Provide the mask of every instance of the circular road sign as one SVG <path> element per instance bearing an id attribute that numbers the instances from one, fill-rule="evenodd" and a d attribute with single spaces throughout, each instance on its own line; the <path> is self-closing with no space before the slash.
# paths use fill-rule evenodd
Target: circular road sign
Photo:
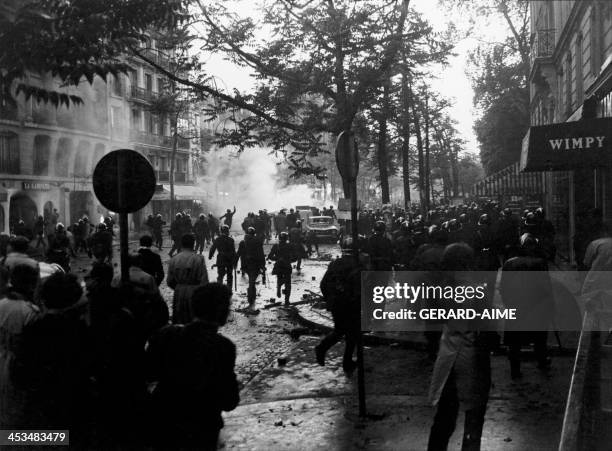
<path id="1" fill-rule="evenodd" d="M 142 209 L 152 198 L 156 187 L 156 179 L 154 171 L 148 160 L 139 153 L 129 149 L 119 149 L 111 152 L 103 157 L 95 167 L 93 175 L 93 186 L 96 197 L 104 207 L 111 211 L 121 213 L 130 213 Z"/>

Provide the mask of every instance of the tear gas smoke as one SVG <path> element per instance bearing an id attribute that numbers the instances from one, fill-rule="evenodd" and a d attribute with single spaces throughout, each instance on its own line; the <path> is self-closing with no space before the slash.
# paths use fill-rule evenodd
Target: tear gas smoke
<path id="1" fill-rule="evenodd" d="M 210 152 L 206 157 L 205 170 L 206 176 L 200 179 L 199 184 L 210 195 L 204 207 L 216 215 L 220 215 L 228 208 L 232 209 L 235 204 L 237 211 L 233 227 L 238 227 L 248 212 L 256 212 L 265 208 L 269 212 L 276 212 L 283 208 L 294 208 L 298 205 L 322 206 L 322 201 L 313 198 L 313 190 L 305 184 L 288 184 L 285 176 L 281 174 L 280 168 L 281 160 L 269 155 L 267 149 L 253 149 L 240 154 L 234 151 L 224 150 Z"/>

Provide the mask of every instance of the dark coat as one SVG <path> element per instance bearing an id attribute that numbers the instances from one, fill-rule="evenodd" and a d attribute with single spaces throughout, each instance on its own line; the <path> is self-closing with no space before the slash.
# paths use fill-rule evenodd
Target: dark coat
<path id="1" fill-rule="evenodd" d="M 153 398 L 155 413 L 161 423 L 171 431 L 182 430 L 188 435 L 198 436 L 201 430 L 217 431 L 223 427 L 221 412 L 233 410 L 239 402 L 239 390 L 234 368 L 236 356 L 235 346 L 230 340 L 218 333 L 214 325 L 196 320 L 184 326 L 172 325 L 164 328 L 149 341 L 148 358 L 151 378 L 158 382 L 153 394 Z"/>
<path id="2" fill-rule="evenodd" d="M 156 284 L 159 286 L 163 280 L 165 275 L 160 255 L 147 248 L 142 248 L 138 251 L 141 257 L 141 262 L 140 266 L 142 270 L 154 277 Z"/>
<path id="3" fill-rule="evenodd" d="M 218 266 L 226 266 L 233 265 L 236 257 L 235 243 L 233 238 L 225 235 L 221 235 L 214 240 L 209 252 L 209 260 L 211 260 L 217 251 L 217 255 L 216 264 Z"/>
<path id="4" fill-rule="evenodd" d="M 272 274 L 276 275 L 282 275 L 291 274 L 292 270 L 291 263 L 297 260 L 297 257 L 294 246 L 288 243 L 279 243 L 273 245 L 267 259 L 275 261 Z"/>

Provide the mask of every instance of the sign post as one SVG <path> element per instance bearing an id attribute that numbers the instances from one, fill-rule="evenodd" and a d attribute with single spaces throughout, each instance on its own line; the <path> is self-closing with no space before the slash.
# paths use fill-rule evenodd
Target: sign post
<path id="1" fill-rule="evenodd" d="M 356 265 L 359 265 L 359 254 L 357 214 L 357 184 L 356 182 L 359 169 L 359 157 L 355 138 L 352 132 L 342 131 L 338 137 L 336 147 L 336 161 L 339 172 L 344 181 L 350 186 L 351 235 L 352 237 L 353 257 Z M 359 413 L 360 417 L 366 417 L 366 405 L 364 371 L 363 344 L 362 334 L 360 330 L 357 339 L 357 362 Z"/>
<path id="2" fill-rule="evenodd" d="M 121 283 L 129 283 L 128 244 L 128 214 L 143 208 L 152 199 L 156 186 L 156 180 L 154 171 L 151 165 L 145 157 L 135 151 L 127 149 L 120 149 L 109 153 L 102 158 L 94 169 L 93 180 L 94 193 L 102 205 L 109 210 L 119 213 L 121 273 Z"/>

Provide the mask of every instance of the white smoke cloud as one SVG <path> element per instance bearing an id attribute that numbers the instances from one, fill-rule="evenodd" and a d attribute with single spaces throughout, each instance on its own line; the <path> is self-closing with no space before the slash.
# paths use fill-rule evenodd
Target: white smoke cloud
<path id="1" fill-rule="evenodd" d="M 238 227 L 248 212 L 257 212 L 265 208 L 270 212 L 275 212 L 283 208 L 294 208 L 299 205 L 322 206 L 320 201 L 313 199 L 313 190 L 305 184 L 293 184 L 289 185 L 279 171 L 281 160 L 269 154 L 269 150 L 264 148 L 250 149 L 241 153 L 226 148 L 210 152 L 206 157 L 205 169 L 206 176 L 202 178 L 199 183 L 210 195 L 208 209 L 218 215 L 235 205 L 237 210 L 233 227 Z"/>

